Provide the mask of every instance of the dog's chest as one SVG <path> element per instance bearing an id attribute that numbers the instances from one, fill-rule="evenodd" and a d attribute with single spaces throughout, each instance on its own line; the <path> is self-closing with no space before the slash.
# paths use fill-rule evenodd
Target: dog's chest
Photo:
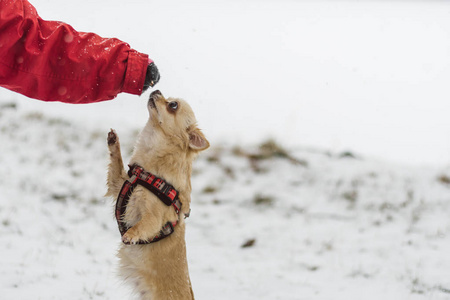
<path id="1" fill-rule="evenodd" d="M 127 225 L 131 227 L 135 225 L 150 208 L 151 207 L 152 197 L 156 197 L 150 192 L 141 186 L 136 187 L 131 196 L 127 205 L 124 217 L 124 220 Z"/>

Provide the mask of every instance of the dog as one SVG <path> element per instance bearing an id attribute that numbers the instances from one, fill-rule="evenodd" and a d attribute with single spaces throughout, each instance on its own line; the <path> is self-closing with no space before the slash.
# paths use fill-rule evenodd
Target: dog
<path id="1" fill-rule="evenodd" d="M 134 284 L 135 290 L 141 299 L 164 300 L 194 300 L 187 264 L 185 237 L 185 221 L 182 215 L 189 215 L 190 205 L 192 163 L 199 152 L 208 148 L 210 144 L 198 127 L 194 112 L 185 100 L 174 98 L 164 98 L 160 91 L 154 91 L 150 96 L 147 106 L 149 113 L 149 119 L 139 136 L 129 165 L 137 165 L 148 172 L 170 184 L 176 191 L 181 207 L 179 215 L 174 207 L 166 204 L 147 188 L 140 184 L 136 185 L 129 197 L 126 207 L 122 215 L 115 213 L 119 223 L 123 224 L 125 229 L 121 239 L 123 243 L 118 253 L 120 261 L 120 275 Z M 110 156 L 107 179 L 107 196 L 117 197 L 124 186 L 124 182 L 132 180 L 125 170 L 122 159 L 119 140 L 115 131 L 111 129 L 107 139 Z M 176 224 L 171 228 L 173 233 L 158 241 L 150 242 L 161 235 L 165 224 Z"/>

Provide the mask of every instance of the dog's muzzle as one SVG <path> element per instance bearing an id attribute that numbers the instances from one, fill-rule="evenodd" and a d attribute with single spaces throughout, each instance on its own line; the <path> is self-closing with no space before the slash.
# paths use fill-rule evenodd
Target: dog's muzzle
<path id="1" fill-rule="evenodd" d="M 158 97 L 162 96 L 162 93 L 158 90 L 156 90 L 151 93 L 149 98 L 149 102 L 148 102 L 150 107 L 152 108 L 156 108 L 155 101 Z"/>

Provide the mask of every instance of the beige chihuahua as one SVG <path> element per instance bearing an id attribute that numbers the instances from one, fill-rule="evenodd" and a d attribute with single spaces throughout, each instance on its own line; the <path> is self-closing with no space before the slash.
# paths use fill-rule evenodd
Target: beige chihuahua
<path id="1" fill-rule="evenodd" d="M 123 277 L 133 283 L 141 299 L 164 300 L 190 300 L 194 299 L 189 276 L 186 254 L 184 215 L 188 215 L 190 210 L 191 183 L 190 179 L 193 160 L 199 152 L 208 148 L 209 143 L 197 126 L 195 116 L 190 106 L 184 100 L 172 98 L 165 99 L 158 90 L 150 95 L 148 106 L 150 116 L 148 122 L 140 134 L 129 166 L 136 165 L 156 178 L 160 178 L 176 192 L 176 205 L 165 204 L 156 194 L 143 185 L 137 184 L 131 194 L 123 192 L 124 182 L 132 180 L 124 169 L 118 137 L 113 129 L 108 135 L 108 145 L 110 153 L 110 161 L 107 182 L 108 190 L 106 195 L 116 197 L 125 194 L 130 196 L 122 214 L 116 212 L 119 224 L 124 224 L 122 238 L 123 244 L 118 254 L 120 261 L 120 272 Z M 160 239 L 169 223 L 173 225 L 169 234 Z"/>

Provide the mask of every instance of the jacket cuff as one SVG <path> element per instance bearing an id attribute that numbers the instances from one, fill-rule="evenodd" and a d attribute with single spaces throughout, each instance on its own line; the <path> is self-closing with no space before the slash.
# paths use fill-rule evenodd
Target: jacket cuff
<path id="1" fill-rule="evenodd" d="M 126 93 L 137 95 L 141 95 L 143 91 L 143 88 L 145 80 L 148 63 L 149 60 L 148 55 L 138 52 L 134 50 L 130 50 L 128 58 L 127 68 L 125 76 L 124 83 L 122 91 Z"/>

